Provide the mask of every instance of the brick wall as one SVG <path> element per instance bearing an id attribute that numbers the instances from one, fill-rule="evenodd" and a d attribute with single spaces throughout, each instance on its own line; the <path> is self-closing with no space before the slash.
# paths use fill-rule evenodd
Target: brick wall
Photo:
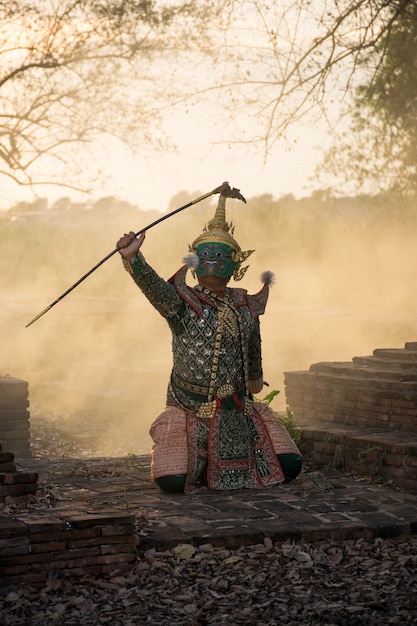
<path id="1" fill-rule="evenodd" d="M 302 420 L 303 424 L 312 424 L 333 423 L 381 430 L 403 430 L 408 432 L 417 433 L 417 343 L 407 343 L 404 349 L 376 350 L 368 357 L 354 357 L 351 362 L 326 362 L 313 364 L 308 371 L 285 372 L 285 389 L 287 404 L 291 411 Z"/>
<path id="2" fill-rule="evenodd" d="M 0 444 L 0 505 L 7 505 L 10 499 L 14 502 L 26 502 L 28 497 L 36 493 L 37 489 L 38 474 L 35 472 L 18 472 L 14 460 L 14 454 L 10 452 L 3 452 Z"/>
<path id="3" fill-rule="evenodd" d="M 0 446 L 5 450 L 13 451 L 17 459 L 26 459 L 31 457 L 30 440 L 30 422 L 28 392 L 28 382 L 8 376 L 0 376 Z"/>
<path id="4" fill-rule="evenodd" d="M 308 371 L 285 372 L 285 389 L 287 405 L 303 432 L 302 439 L 303 450 L 314 462 L 333 467 L 344 467 L 379 481 L 388 481 L 400 488 L 417 493 L 417 342 L 410 342 L 400 349 L 376 349 L 371 356 L 354 357 L 351 362 L 324 362 L 311 365 Z"/>
<path id="5" fill-rule="evenodd" d="M 0 587 L 16 584 L 43 585 L 48 578 L 80 577 L 86 575 L 106 576 L 123 572 L 130 569 L 136 558 L 136 545 L 134 520 L 133 516 L 117 513 L 101 513 L 86 515 L 68 514 L 62 517 L 52 512 L 49 517 L 44 514 L 38 516 L 33 512 L 25 514 L 17 514 L 13 516 L 0 516 Z"/>

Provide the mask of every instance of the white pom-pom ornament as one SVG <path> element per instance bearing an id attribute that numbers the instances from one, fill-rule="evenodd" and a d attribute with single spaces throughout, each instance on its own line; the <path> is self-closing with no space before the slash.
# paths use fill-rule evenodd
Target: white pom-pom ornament
<path id="1" fill-rule="evenodd" d="M 191 270 L 195 270 L 198 267 L 199 263 L 199 259 L 197 255 L 193 253 L 189 254 L 183 258 L 183 262 L 187 267 L 187 268 Z"/>

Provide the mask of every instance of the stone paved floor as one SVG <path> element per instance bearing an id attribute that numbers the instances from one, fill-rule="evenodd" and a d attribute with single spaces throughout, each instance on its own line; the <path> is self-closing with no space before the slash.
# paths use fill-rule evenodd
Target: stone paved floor
<path id="1" fill-rule="evenodd" d="M 374 484 L 346 472 L 305 469 L 296 481 L 273 487 L 267 490 L 246 490 L 219 492 L 204 490 L 188 495 L 172 495 L 160 493 L 150 482 L 149 456 L 139 457 L 51 461 L 28 461 L 19 465 L 18 470 L 39 471 L 39 500 L 46 503 L 44 508 L 36 509 L 36 515 L 63 518 L 76 515 L 86 516 L 114 512 L 132 514 L 139 520 L 142 550 L 151 547 L 167 549 L 181 543 L 237 546 L 258 543 L 266 536 L 275 541 L 311 542 L 329 539 L 339 540 L 417 534 L 417 495 L 401 491 L 393 487 Z"/>

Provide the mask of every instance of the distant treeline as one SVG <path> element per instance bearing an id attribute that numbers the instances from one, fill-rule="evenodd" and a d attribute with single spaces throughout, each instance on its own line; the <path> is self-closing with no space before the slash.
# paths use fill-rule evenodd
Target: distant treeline
<path id="1" fill-rule="evenodd" d="M 227 219 L 235 225 L 234 235 L 243 250 L 256 249 L 256 256 L 261 266 L 277 267 L 326 261 L 330 251 L 336 252 L 343 247 L 343 255 L 355 255 L 357 250 L 394 234 L 410 238 L 416 233 L 417 215 L 415 200 L 391 193 L 382 195 L 336 198 L 323 191 L 298 200 L 290 194 L 276 199 L 270 193 L 248 199 L 247 205 L 233 199 L 227 202 Z M 56 290 L 67 285 L 69 276 L 76 278 L 112 250 L 119 236 L 127 230 L 139 230 L 165 214 L 155 210 L 147 211 L 115 197 L 105 197 L 93 202 L 76 203 L 64 196 L 51 204 L 44 197 L 30 202 L 19 202 L 9 209 L 0 212 L 0 269 L 3 279 L 24 284 L 27 280 L 35 289 L 37 282 L 53 281 Z M 213 198 L 189 208 L 165 221 L 147 234 L 146 257 L 166 276 L 177 269 L 190 244 L 213 215 L 217 200 Z M 169 211 L 182 206 L 199 195 L 181 192 L 171 200 Z M 97 290 L 102 290 L 110 276 L 107 271 L 94 281 Z"/>
<path id="2" fill-rule="evenodd" d="M 313 192 L 310 196 L 297 199 L 291 193 L 275 199 L 272 194 L 265 194 L 248 199 L 246 206 L 230 199 L 227 204 L 228 220 L 238 215 L 239 225 L 249 220 L 253 229 L 253 221 L 265 223 L 276 231 L 283 224 L 316 224 L 343 223 L 349 227 L 374 225 L 382 221 L 396 224 L 414 222 L 416 215 L 417 199 L 413 196 L 407 197 L 391 192 L 375 195 L 364 195 L 353 197 L 337 197 L 324 190 Z M 156 210 L 142 210 L 139 206 L 112 196 L 106 196 L 94 201 L 75 202 L 68 197 L 63 197 L 51 203 L 45 198 L 38 198 L 30 202 L 24 201 L 18 202 L 8 209 L 0 210 L 0 217 L 5 221 L 35 224 L 54 224 L 64 229 L 77 227 L 81 224 L 89 224 L 93 226 L 124 223 L 145 217 L 148 223 L 164 214 Z M 200 203 L 175 216 L 176 221 L 188 222 L 201 219 Z M 199 191 L 192 195 L 183 191 L 172 198 L 167 213 L 198 197 Z M 214 207 L 215 200 L 204 201 L 206 206 L 208 202 Z"/>

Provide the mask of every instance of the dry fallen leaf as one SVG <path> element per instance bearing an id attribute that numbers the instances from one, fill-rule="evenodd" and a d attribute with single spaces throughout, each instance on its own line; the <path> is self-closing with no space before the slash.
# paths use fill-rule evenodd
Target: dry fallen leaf
<path id="1" fill-rule="evenodd" d="M 242 557 L 236 555 L 234 556 L 230 556 L 225 559 L 224 558 L 223 564 L 226 565 L 232 564 L 237 562 L 242 561 Z"/>
<path id="2" fill-rule="evenodd" d="M 176 558 L 181 559 L 186 559 L 190 558 L 195 554 L 196 550 L 196 549 L 193 545 L 189 544 L 180 544 L 175 547 L 172 550 Z"/>
<path id="3" fill-rule="evenodd" d="M 148 560 L 142 559 L 128 576 L 109 582 L 86 577 L 82 581 L 50 580 L 43 590 L 27 588 L 9 590 L 7 594 L 0 596 L 0 623 L 15 626 L 99 626 L 136 626 L 140 625 L 181 626 L 245 626 L 249 624 L 260 626 L 295 626 L 299 624 L 337 626 L 371 626 L 413 624 L 417 610 L 417 599 L 414 590 L 417 567 L 417 537 L 399 540 L 347 541 L 337 545 L 331 541 L 312 544 L 275 544 L 264 554 L 257 545 L 227 550 L 223 548 L 189 551 L 191 556 L 179 559 L 173 550 L 163 552 L 149 551 Z M 185 556 L 187 544 L 182 544 L 179 553 Z"/>

